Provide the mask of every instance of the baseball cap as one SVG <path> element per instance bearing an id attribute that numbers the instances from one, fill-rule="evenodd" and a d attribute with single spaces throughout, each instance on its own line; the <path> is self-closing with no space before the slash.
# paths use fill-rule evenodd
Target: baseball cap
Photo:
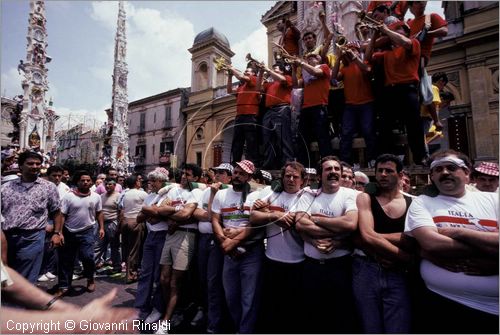
<path id="1" fill-rule="evenodd" d="M 473 169 L 478 172 L 486 175 L 495 176 L 499 177 L 499 167 L 497 163 L 489 162 L 482 162 Z"/>
<path id="2" fill-rule="evenodd" d="M 234 168 L 231 164 L 227 163 L 223 163 L 218 166 L 213 168 L 215 170 L 222 170 L 229 171 L 232 175 Z"/>
<path id="3" fill-rule="evenodd" d="M 255 172 L 255 168 L 254 164 L 251 161 L 247 160 L 242 160 L 244 161 L 237 162 L 236 165 L 237 165 L 246 172 L 250 174 L 252 174 Z"/>

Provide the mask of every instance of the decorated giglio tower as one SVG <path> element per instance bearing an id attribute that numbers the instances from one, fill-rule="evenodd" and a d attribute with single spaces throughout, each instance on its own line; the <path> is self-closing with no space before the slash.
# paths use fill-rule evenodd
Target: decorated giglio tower
<path id="1" fill-rule="evenodd" d="M 105 158 L 108 162 L 120 172 L 124 173 L 128 172 L 129 162 L 128 131 L 128 124 L 127 120 L 128 108 L 127 80 L 128 72 L 126 60 L 126 15 L 124 7 L 124 3 L 120 0 L 119 7 L 117 25 L 117 31 L 115 41 L 113 78 L 112 97 L 112 107 L 108 114 L 108 123 L 110 126 L 108 133 L 109 136 L 105 148 L 105 156 L 111 156 Z"/>
<path id="2" fill-rule="evenodd" d="M 22 87 L 24 92 L 22 104 L 23 106 L 19 126 L 19 143 L 21 148 L 36 148 L 45 149 L 46 141 L 46 137 L 49 125 L 49 121 L 54 121 L 48 119 L 46 113 L 47 109 L 45 99 L 45 95 L 48 90 L 47 69 L 45 65 L 52 59 L 46 53 L 47 41 L 47 37 L 45 11 L 45 5 L 43 0 L 30 0 L 30 9 L 27 39 L 27 54 L 25 62 L 21 60 L 17 70 L 24 72 L 24 78 L 22 81 Z"/>

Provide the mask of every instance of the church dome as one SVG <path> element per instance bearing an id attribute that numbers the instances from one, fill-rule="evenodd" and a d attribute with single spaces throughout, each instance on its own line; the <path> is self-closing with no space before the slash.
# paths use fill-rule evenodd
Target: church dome
<path id="1" fill-rule="evenodd" d="M 212 39 L 216 39 L 217 40 L 222 44 L 230 48 L 230 45 L 228 40 L 225 35 L 221 33 L 217 30 L 215 28 L 211 27 L 197 34 L 194 40 L 193 46 L 206 42 L 207 42 Z"/>

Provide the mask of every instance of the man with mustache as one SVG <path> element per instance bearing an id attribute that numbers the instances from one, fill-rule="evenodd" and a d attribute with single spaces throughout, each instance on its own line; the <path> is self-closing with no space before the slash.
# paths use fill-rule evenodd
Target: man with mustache
<path id="1" fill-rule="evenodd" d="M 498 253 L 499 245 L 498 222 L 498 195 L 494 193 L 468 191 L 465 186 L 468 182 L 472 166 L 466 155 L 452 150 L 436 152 L 430 159 L 430 178 L 435 188 L 433 193 L 422 195 L 413 200 L 409 209 L 405 225 L 405 232 L 415 238 L 420 245 L 423 259 L 420 266 L 420 273 L 427 289 L 424 293 L 428 329 L 423 332 L 444 333 L 498 333 L 499 318 Z"/>
<path id="2" fill-rule="evenodd" d="M 304 240 L 304 252 L 306 257 L 304 265 L 303 283 L 304 287 L 304 302 L 306 319 L 312 333 L 348 333 L 357 332 L 355 328 L 355 311 L 352 292 L 352 261 L 351 254 L 352 250 L 348 243 L 350 235 L 357 229 L 358 216 L 356 204 L 356 191 L 340 186 L 342 167 L 339 159 L 333 156 L 326 156 L 319 162 L 318 170 L 321 177 L 320 188 L 316 195 L 304 194 L 301 198 L 297 207 L 296 215 L 297 229 Z M 329 301 L 329 308 L 325 309 L 317 302 L 320 297 L 325 301 Z"/>

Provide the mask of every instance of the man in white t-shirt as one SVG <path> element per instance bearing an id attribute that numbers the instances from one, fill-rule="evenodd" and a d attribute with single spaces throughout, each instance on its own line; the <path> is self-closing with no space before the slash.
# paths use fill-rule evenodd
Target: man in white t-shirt
<path id="1" fill-rule="evenodd" d="M 151 318 L 157 321 L 160 317 L 165 305 L 162 296 L 161 287 L 159 283 L 160 279 L 160 260 L 168 228 L 168 224 L 165 219 L 160 219 L 151 215 L 147 215 L 140 210 L 136 219 L 138 224 L 145 224 L 147 228 L 147 233 L 145 241 L 144 241 L 140 274 L 138 279 L 137 292 L 134 307 L 137 308 L 139 313 L 138 318 L 143 321 L 151 314 Z M 157 206 L 167 197 L 167 193 L 158 194 L 168 180 L 168 171 L 163 168 L 157 168 L 146 175 L 151 191 L 144 200 L 144 205 L 149 206 Z M 157 288 L 153 293 L 153 287 Z"/>
<path id="2" fill-rule="evenodd" d="M 196 192 L 201 192 L 199 189 L 192 190 L 192 183 L 198 181 L 202 173 L 202 169 L 195 164 L 187 164 L 183 165 L 180 187 L 176 185 L 169 190 L 167 194 L 167 198 L 159 206 L 143 206 L 142 212 L 155 217 L 168 220 L 168 233 L 165 239 L 160 262 L 161 267 L 160 282 L 166 307 L 163 320 L 170 320 L 172 316 L 180 294 L 179 288 L 185 280 L 185 275 L 187 272 L 194 254 L 195 242 L 197 230 L 197 222 L 191 219 L 193 213 L 197 206 L 197 199 Z M 163 326 L 158 328 L 155 334 L 163 334 L 169 331 L 166 323 L 162 323 Z"/>
<path id="3" fill-rule="evenodd" d="M 101 268 L 106 261 L 104 257 L 109 246 L 111 253 L 111 259 L 112 269 L 111 274 L 121 274 L 121 257 L 119 249 L 120 247 L 120 233 L 118 227 L 118 220 L 119 210 L 118 203 L 120 194 L 115 191 L 117 185 L 116 180 L 107 177 L 104 182 L 106 189 L 106 193 L 101 194 L 102 207 L 104 222 L 105 235 L 103 239 L 96 241 L 95 250 L 95 260 L 97 268 Z"/>
<path id="4" fill-rule="evenodd" d="M 304 266 L 304 308 L 309 331 L 316 333 L 347 333 L 358 332 L 356 327 L 355 312 L 352 290 L 352 263 L 350 241 L 350 236 L 357 228 L 358 214 L 356 204 L 356 191 L 351 189 L 340 186 L 342 167 L 338 158 L 331 156 L 326 156 L 319 162 L 318 169 L 321 180 L 320 188 L 316 196 L 308 193 L 302 196 L 297 207 L 296 219 L 297 228 L 304 240 L 304 251 L 306 258 Z M 325 309 L 322 305 L 317 303 L 318 298 L 328 301 L 329 308 Z"/>
<path id="5" fill-rule="evenodd" d="M 97 194 L 89 190 L 92 184 L 91 174 L 84 170 L 76 172 L 73 178 L 77 185 L 76 189 L 66 194 L 61 203 L 61 211 L 64 216 L 64 220 L 62 225 L 57 223 L 54 228 L 54 235 L 52 239 L 55 247 L 59 247 L 58 291 L 56 292 L 56 296 L 63 296 L 70 290 L 73 274 L 73 269 L 77 254 L 83 265 L 83 276 L 87 278 L 87 291 L 91 292 L 95 291 L 95 283 L 94 279 L 95 269 L 94 253 L 95 235 L 95 230 L 96 222 L 99 226 L 98 231 L 98 239 L 104 238 L 104 221 L 102 211 L 102 204 L 101 197 Z"/>
<path id="6" fill-rule="evenodd" d="M 223 284 L 228 308 L 236 328 L 236 333 L 254 333 L 260 301 L 261 281 L 261 271 L 264 254 L 264 246 L 262 242 L 262 237 L 255 234 L 257 230 L 249 227 L 250 208 L 259 196 L 259 192 L 250 193 L 250 187 L 249 182 L 255 170 L 254 164 L 250 161 L 244 160 L 236 163 L 232 177 L 233 188 L 229 188 L 218 191 L 213 201 L 212 208 L 212 228 L 220 246 L 225 254 L 223 270 Z"/>
<path id="7" fill-rule="evenodd" d="M 466 155 L 452 150 L 436 152 L 430 159 L 430 178 L 435 188 L 435 193 L 430 196 L 422 195 L 414 199 L 409 209 L 405 225 L 405 232 L 417 240 L 422 250 L 423 259 L 420 266 L 420 273 L 428 290 L 424 293 L 427 331 L 435 333 L 499 333 L 499 292 L 498 259 L 499 238 L 498 231 L 498 195 L 494 193 L 468 191 L 465 186 L 468 182 L 471 170 L 471 163 Z"/>
<path id="8" fill-rule="evenodd" d="M 144 239 L 145 227 L 144 223 L 137 222 L 137 217 L 140 212 L 145 199 L 148 195 L 142 188 L 142 175 L 131 175 L 126 180 L 127 190 L 121 194 L 120 209 L 120 228 L 122 235 L 122 256 L 127 265 L 127 282 L 130 283 L 137 281 L 138 270 L 141 257 L 141 252 Z"/>
<path id="9" fill-rule="evenodd" d="M 302 283 L 303 267 L 305 258 L 304 251 L 304 244 L 302 239 L 295 229 L 295 213 L 300 197 L 307 191 L 300 189 L 303 185 L 306 173 L 304 166 L 297 162 L 287 162 L 281 170 L 281 189 L 276 189 L 268 195 L 256 201 L 251 212 L 250 223 L 254 226 L 264 226 L 266 230 L 267 245 L 266 252 L 266 258 L 264 266 L 264 277 L 263 312 L 262 329 L 258 330 L 267 333 L 294 333 L 303 331 L 307 328 L 301 328 L 305 323 L 302 319 Z"/>
<path id="10" fill-rule="evenodd" d="M 202 305 L 197 314 L 193 319 L 192 323 L 196 324 L 200 317 L 199 313 L 207 312 L 207 333 L 223 333 L 222 325 L 225 302 L 224 291 L 222 283 L 223 254 L 213 233 L 211 221 L 211 211 L 213 200 L 218 191 L 230 187 L 232 173 L 234 169 L 232 165 L 227 163 L 223 163 L 218 166 L 213 168 L 215 172 L 215 182 L 202 192 L 201 197 L 198 201 L 199 205 L 193 215 L 199 219 L 198 227 L 199 233 L 197 258 L 198 262 L 199 275 L 202 294 Z"/>

